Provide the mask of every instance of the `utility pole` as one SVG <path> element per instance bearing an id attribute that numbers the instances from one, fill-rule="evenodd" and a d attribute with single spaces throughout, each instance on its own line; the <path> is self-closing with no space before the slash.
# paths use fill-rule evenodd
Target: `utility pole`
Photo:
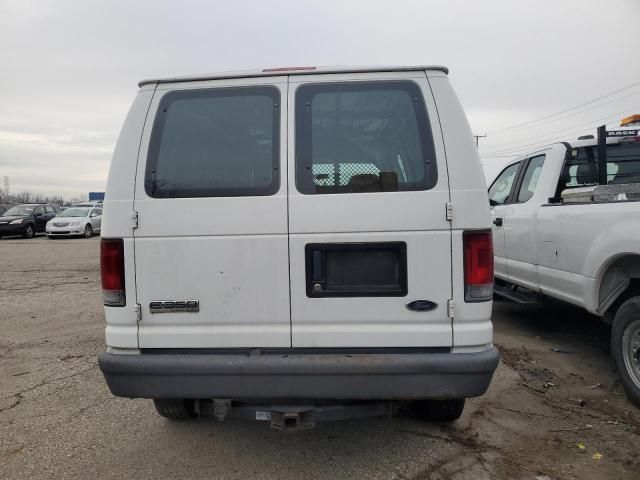
<path id="1" fill-rule="evenodd" d="M 473 135 L 476 141 L 476 145 L 478 148 L 479 142 L 479 138 L 485 138 L 487 137 L 486 133 L 485 135 Z"/>
<path id="2" fill-rule="evenodd" d="M 9 176 L 4 176 L 4 192 L 6 199 L 7 203 L 9 201 L 10 189 L 10 183 Z"/>

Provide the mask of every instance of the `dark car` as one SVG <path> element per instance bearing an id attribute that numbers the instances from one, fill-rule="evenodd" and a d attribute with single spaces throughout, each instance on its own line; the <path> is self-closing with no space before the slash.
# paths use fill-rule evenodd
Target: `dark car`
<path id="1" fill-rule="evenodd" d="M 21 235 L 25 238 L 31 238 L 38 232 L 45 232 L 46 227 L 46 223 L 56 215 L 56 208 L 51 204 L 22 204 L 11 207 L 0 216 L 0 237 L 11 235 Z"/>
<path id="2" fill-rule="evenodd" d="M 7 210 L 13 206 L 12 204 L 4 204 L 0 203 L 0 216 L 2 216 Z"/>

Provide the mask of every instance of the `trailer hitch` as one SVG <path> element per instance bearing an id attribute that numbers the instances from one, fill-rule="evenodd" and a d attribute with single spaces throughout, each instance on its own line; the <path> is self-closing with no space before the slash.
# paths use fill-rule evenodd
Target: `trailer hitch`
<path id="1" fill-rule="evenodd" d="M 271 428 L 282 431 L 294 431 L 307 430 L 312 428 L 315 426 L 313 410 L 308 410 L 304 411 L 271 411 L 271 422 L 270 424 Z"/>

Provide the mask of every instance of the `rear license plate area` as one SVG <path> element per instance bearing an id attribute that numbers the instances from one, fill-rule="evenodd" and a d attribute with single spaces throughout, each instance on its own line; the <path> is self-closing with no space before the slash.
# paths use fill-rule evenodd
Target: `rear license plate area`
<path id="1" fill-rule="evenodd" d="M 308 297 L 355 297 L 378 296 L 407 296 L 407 259 L 405 242 L 367 242 L 365 243 L 343 243 L 307 244 L 305 248 L 306 264 L 306 291 Z"/>

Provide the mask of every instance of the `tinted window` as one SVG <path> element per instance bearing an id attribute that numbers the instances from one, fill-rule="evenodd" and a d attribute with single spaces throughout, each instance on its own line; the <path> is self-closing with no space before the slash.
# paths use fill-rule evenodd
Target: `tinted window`
<path id="1" fill-rule="evenodd" d="M 59 214 L 60 217 L 85 217 L 89 214 L 89 209 L 84 207 L 70 207 L 64 211 Z"/>
<path id="2" fill-rule="evenodd" d="M 32 214 L 34 210 L 34 207 L 30 206 L 14 206 L 7 210 L 5 213 L 6 216 L 23 216 L 21 215 L 27 216 Z"/>
<path id="3" fill-rule="evenodd" d="M 527 201 L 534 195 L 540 173 L 541 173 L 545 158 L 545 155 L 541 155 L 536 157 L 531 158 L 527 166 L 527 168 L 524 174 L 518 196 L 518 202 L 522 203 Z"/>
<path id="4" fill-rule="evenodd" d="M 242 87 L 168 92 L 161 100 L 152 133 L 146 171 L 145 188 L 148 195 L 159 198 L 258 195 L 270 195 L 276 193 L 279 187 L 279 144 L 278 140 L 279 122 L 279 91 L 270 87 Z"/>
<path id="5" fill-rule="evenodd" d="M 301 86 L 296 93 L 296 186 L 300 192 L 307 194 L 416 190 L 428 189 L 436 185 L 437 175 L 434 145 L 422 94 L 415 82 L 357 82 L 337 84 L 317 84 Z"/>
<path id="6" fill-rule="evenodd" d="M 505 203 L 511 191 L 516 174 L 521 163 L 519 162 L 504 169 L 492 184 L 489 190 L 489 199 L 496 204 L 500 205 Z"/>
<path id="7" fill-rule="evenodd" d="M 569 150 L 561 178 L 559 191 L 570 188 L 598 185 L 598 146 L 588 146 Z M 640 183 L 640 144 L 634 143 L 607 144 L 607 184 Z"/>

